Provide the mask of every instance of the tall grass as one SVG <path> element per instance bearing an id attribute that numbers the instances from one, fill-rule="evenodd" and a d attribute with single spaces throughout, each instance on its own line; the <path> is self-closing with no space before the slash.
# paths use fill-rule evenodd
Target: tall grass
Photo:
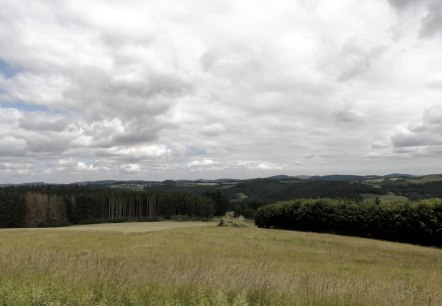
<path id="1" fill-rule="evenodd" d="M 0 305 L 438 305 L 442 304 L 442 250 L 366 239 L 320 234 L 257 229 L 251 226 L 247 228 L 215 227 L 189 228 L 147 233 L 87 232 L 72 232 L 64 230 L 16 230 L 0 231 Z"/>

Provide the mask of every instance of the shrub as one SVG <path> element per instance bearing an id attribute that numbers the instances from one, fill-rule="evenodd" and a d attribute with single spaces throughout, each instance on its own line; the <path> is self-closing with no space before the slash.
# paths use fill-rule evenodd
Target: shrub
<path id="1" fill-rule="evenodd" d="M 246 225 L 244 222 L 244 217 L 241 215 L 235 217 L 235 213 L 232 211 L 228 211 L 219 223 L 218 226 L 225 226 L 242 227 L 246 227 Z"/>
<path id="2" fill-rule="evenodd" d="M 369 203 L 340 199 L 298 199 L 264 206 L 258 209 L 255 220 L 256 226 L 264 228 L 275 228 L 306 231 L 325 232 L 376 238 L 388 240 L 413 243 L 418 244 L 442 246 L 442 199 L 432 199 L 406 203 L 392 202 Z"/>

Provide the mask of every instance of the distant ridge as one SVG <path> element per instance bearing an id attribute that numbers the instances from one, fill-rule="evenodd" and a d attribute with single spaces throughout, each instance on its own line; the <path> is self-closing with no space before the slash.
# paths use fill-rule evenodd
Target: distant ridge
<path id="1" fill-rule="evenodd" d="M 418 177 L 413 175 L 408 174 L 394 173 L 390 174 L 388 174 L 383 177 L 388 178 L 395 177 L 399 178 L 403 178 Z"/>
<path id="2" fill-rule="evenodd" d="M 352 175 L 327 175 L 323 176 L 313 176 L 308 179 L 311 181 L 330 181 L 349 182 L 358 182 L 368 179 L 364 176 Z"/>
<path id="3" fill-rule="evenodd" d="M 10 183 L 4 184 L 0 184 L 0 187 L 17 186 L 34 186 L 47 185 L 47 183 L 43 182 L 29 182 L 25 183 L 21 183 L 15 184 Z"/>
<path id="4" fill-rule="evenodd" d="M 312 176 L 306 175 L 292 175 L 280 174 L 262 178 L 238 179 L 230 178 L 208 179 L 201 178 L 199 179 L 183 179 L 158 181 L 150 180 L 99 180 L 81 181 L 70 183 L 65 183 L 61 184 L 102 186 L 117 185 L 140 185 L 153 186 L 168 185 L 173 182 L 177 184 L 206 184 L 204 183 L 229 184 L 237 183 L 259 179 L 273 181 L 299 182 L 300 181 L 319 181 L 342 182 L 367 182 L 375 180 L 381 180 L 402 179 L 411 183 L 421 181 L 423 182 L 438 181 L 442 180 L 442 174 L 414 175 L 403 173 L 393 173 L 385 175 L 343 175 L 339 174 L 325 175 L 316 175 Z M 57 183 L 48 183 L 40 181 L 36 182 L 16 183 L 8 183 L 0 184 L 0 187 L 15 186 L 32 186 L 53 184 L 54 185 L 60 185 Z"/>

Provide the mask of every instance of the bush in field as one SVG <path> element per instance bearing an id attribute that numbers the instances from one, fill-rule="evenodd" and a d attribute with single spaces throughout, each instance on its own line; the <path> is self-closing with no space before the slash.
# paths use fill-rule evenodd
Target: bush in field
<path id="1" fill-rule="evenodd" d="M 428 245 L 442 245 L 442 199 L 429 199 L 420 201 L 403 203 L 395 202 L 376 202 L 370 203 L 339 199 L 298 199 L 293 201 L 280 202 L 259 208 L 256 215 L 255 222 L 258 227 L 323 232 L 328 232 L 374 238 Z"/>
<path id="2" fill-rule="evenodd" d="M 244 222 L 244 218 L 242 215 L 236 216 L 234 211 L 227 211 L 224 216 L 218 225 L 219 226 L 225 226 L 242 227 L 246 227 L 246 225 Z"/>

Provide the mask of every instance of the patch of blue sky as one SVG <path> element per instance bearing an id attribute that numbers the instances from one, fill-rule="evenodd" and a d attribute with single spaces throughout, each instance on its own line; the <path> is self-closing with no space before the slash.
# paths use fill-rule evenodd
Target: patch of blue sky
<path id="1" fill-rule="evenodd" d="M 7 78 L 11 78 L 15 76 L 16 74 L 20 72 L 20 68 L 14 66 L 1 59 L 0 60 L 0 72 L 3 76 Z"/>
<path id="2" fill-rule="evenodd" d="M 40 105 L 31 104 L 21 101 L 7 101 L 9 102 L 4 102 L 0 103 L 0 107 L 9 108 L 14 108 L 24 112 L 30 112 L 43 111 L 47 112 L 49 111 L 48 107 Z"/>

